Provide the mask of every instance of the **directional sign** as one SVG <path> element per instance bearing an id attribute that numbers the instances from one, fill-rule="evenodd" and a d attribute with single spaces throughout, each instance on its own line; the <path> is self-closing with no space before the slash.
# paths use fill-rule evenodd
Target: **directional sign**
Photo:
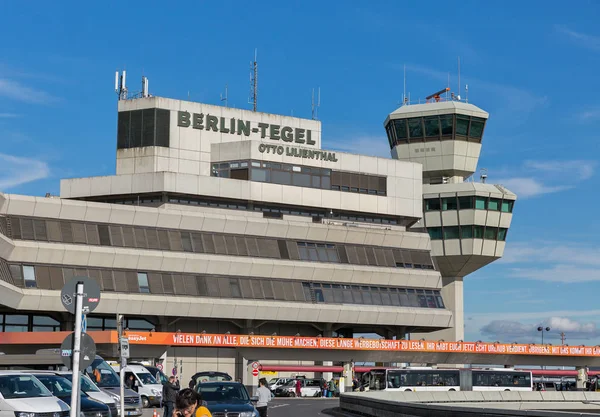
<path id="1" fill-rule="evenodd" d="M 91 312 L 98 306 L 100 299 L 100 287 L 96 281 L 88 277 L 74 277 L 63 286 L 61 293 L 61 301 L 66 310 L 75 315 L 76 286 L 78 282 L 82 282 L 84 285 L 82 307 L 84 312 L 87 313 Z"/>
<path id="2" fill-rule="evenodd" d="M 82 316 L 81 329 L 82 333 L 86 333 L 87 329 L 87 318 L 86 314 L 82 314 Z"/>
<path id="3" fill-rule="evenodd" d="M 96 352 L 96 346 L 91 336 L 86 333 L 82 333 L 81 337 L 80 356 L 80 371 L 82 371 L 91 365 L 95 358 Z M 61 357 L 63 362 L 68 368 L 72 370 L 72 355 L 74 339 L 74 333 L 70 333 L 64 340 L 61 345 Z"/>

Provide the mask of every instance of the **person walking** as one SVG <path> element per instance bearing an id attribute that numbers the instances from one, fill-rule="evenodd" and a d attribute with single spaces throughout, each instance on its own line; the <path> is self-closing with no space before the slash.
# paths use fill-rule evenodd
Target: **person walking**
<path id="1" fill-rule="evenodd" d="M 178 391 L 179 391 L 179 386 L 178 382 L 174 376 L 170 376 L 168 380 L 163 383 L 162 391 L 162 395 L 164 406 L 164 417 L 172 416 L 174 409 Z"/>
<path id="2" fill-rule="evenodd" d="M 259 381 L 259 387 L 257 391 L 258 399 L 256 406 L 256 410 L 258 411 L 260 417 L 267 417 L 267 413 L 268 405 L 271 399 L 271 391 L 267 387 L 267 382 L 265 378 L 261 378 Z"/>
<path id="3" fill-rule="evenodd" d="M 301 397 L 301 391 L 302 383 L 299 378 L 298 380 L 297 378 L 295 386 L 296 397 Z"/>

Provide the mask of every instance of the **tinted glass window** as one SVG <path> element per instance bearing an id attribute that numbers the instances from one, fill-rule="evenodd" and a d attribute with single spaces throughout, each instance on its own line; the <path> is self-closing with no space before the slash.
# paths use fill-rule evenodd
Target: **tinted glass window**
<path id="1" fill-rule="evenodd" d="M 444 235 L 444 239 L 458 239 L 459 237 L 459 227 L 457 226 L 450 226 L 448 227 L 444 227 L 443 230 Z"/>
<path id="2" fill-rule="evenodd" d="M 406 120 L 402 119 L 400 120 L 394 120 L 394 125 L 395 129 L 396 137 L 397 140 L 406 139 L 407 137 L 407 133 Z"/>
<path id="3" fill-rule="evenodd" d="M 497 228 L 491 227 L 486 227 L 485 229 L 485 233 L 484 238 L 490 240 L 496 240 L 497 234 Z"/>
<path id="4" fill-rule="evenodd" d="M 473 232 L 474 238 L 481 239 L 483 239 L 483 233 L 484 227 L 482 226 L 473 226 Z"/>
<path id="5" fill-rule="evenodd" d="M 473 226 L 465 225 L 467 226 L 461 226 L 461 238 L 473 238 Z"/>
<path id="6" fill-rule="evenodd" d="M 436 116 L 434 117 L 428 117 L 424 118 L 425 131 L 425 135 L 428 137 L 438 137 L 440 133 L 440 129 L 438 117 Z"/>
<path id="7" fill-rule="evenodd" d="M 500 208 L 500 200 L 492 198 L 490 198 L 488 202 L 488 210 L 494 211 L 498 211 Z"/>
<path id="8" fill-rule="evenodd" d="M 470 196 L 465 196 L 467 197 L 458 197 L 459 209 L 473 209 L 474 205 L 474 198 Z"/>
<path id="9" fill-rule="evenodd" d="M 429 233 L 431 239 L 434 240 L 438 240 L 442 239 L 442 228 L 440 227 L 429 227 L 431 228 L 427 228 L 427 230 Z"/>
<path id="10" fill-rule="evenodd" d="M 462 116 L 457 114 L 456 119 L 456 134 L 458 135 L 467 136 L 468 132 L 469 124 L 469 117 Z"/>
<path id="11" fill-rule="evenodd" d="M 498 235 L 497 239 L 500 241 L 504 241 L 506 240 L 507 230 L 509 229 L 503 228 L 499 228 L 498 231 Z"/>
<path id="12" fill-rule="evenodd" d="M 434 211 L 439 210 L 441 209 L 440 200 L 439 198 L 436 198 L 432 199 L 426 199 L 425 202 L 425 210 L 428 211 Z"/>
<path id="13" fill-rule="evenodd" d="M 484 197 L 475 197 L 475 208 L 485 210 L 486 208 L 486 200 L 488 200 Z"/>
<path id="14" fill-rule="evenodd" d="M 441 132 L 443 136 L 447 136 L 452 135 L 453 131 L 453 116 L 451 115 L 447 115 L 443 116 L 440 116 L 440 118 Z"/>
<path id="15" fill-rule="evenodd" d="M 457 205 L 457 199 L 454 197 L 449 197 L 445 198 L 442 198 L 442 210 L 457 210 L 458 206 Z"/>
<path id="16" fill-rule="evenodd" d="M 479 140 L 482 136 L 483 131 L 484 127 L 484 119 L 478 118 L 473 117 L 471 121 L 470 130 L 470 136 Z"/>
<path id="17" fill-rule="evenodd" d="M 504 200 L 502 201 L 501 210 L 503 212 L 509 212 L 509 213 L 513 211 L 513 207 L 514 201 L 510 200 Z"/>
<path id="18" fill-rule="evenodd" d="M 422 120 L 423 119 L 419 118 L 408 119 L 409 134 L 410 138 L 421 138 L 423 135 Z"/>

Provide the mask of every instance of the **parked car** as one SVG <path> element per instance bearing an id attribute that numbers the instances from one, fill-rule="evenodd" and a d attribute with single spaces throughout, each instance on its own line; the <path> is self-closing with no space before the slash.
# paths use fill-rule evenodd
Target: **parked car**
<path id="1" fill-rule="evenodd" d="M 36 371 L 32 373 L 54 396 L 69 404 L 70 404 L 72 395 L 72 384 L 70 380 L 64 376 L 60 375 L 55 372 L 48 372 Z M 90 397 L 82 391 L 81 394 L 80 404 L 82 417 L 111 417 L 111 411 L 107 405 Z"/>
<path id="2" fill-rule="evenodd" d="M 202 396 L 203 401 L 207 402 L 206 406 L 213 416 L 231 416 L 258 417 L 258 412 L 253 404 L 259 399 L 256 397 L 250 397 L 244 385 L 238 382 L 224 381 L 218 382 L 205 382 L 197 385 L 197 390 Z"/>
<path id="3" fill-rule="evenodd" d="M 276 397 L 296 397 L 296 381 L 301 381 L 301 397 L 317 397 L 321 396 L 322 392 L 321 388 L 323 380 L 316 378 L 303 379 L 292 379 L 283 385 L 272 391 Z"/>
<path id="4" fill-rule="evenodd" d="M 161 384 L 168 382 L 168 377 L 166 376 L 162 370 L 155 366 L 145 365 L 143 363 L 139 362 L 130 362 L 129 365 L 138 365 L 142 366 L 147 369 L 152 376 Z"/>
<path id="5" fill-rule="evenodd" d="M 111 417 L 115 417 L 119 416 L 118 407 L 115 400 L 112 396 L 101 390 L 92 382 L 90 378 L 83 374 L 81 374 L 81 378 L 80 382 L 81 386 L 81 390 L 91 398 L 104 403 L 108 406 L 111 412 Z M 57 374 L 64 376 L 72 382 L 73 375 L 71 371 L 57 371 Z"/>
<path id="6" fill-rule="evenodd" d="M 125 372 L 125 380 L 128 381 L 133 374 L 134 379 L 135 389 L 138 392 L 141 398 L 143 408 L 147 408 L 151 406 L 160 406 L 162 399 L 162 386 L 150 373 L 144 366 L 138 365 L 129 365 L 124 368 Z"/>
<path id="7" fill-rule="evenodd" d="M 47 413 L 50 415 L 58 417 L 68 417 L 70 408 L 67 403 L 56 397 L 45 387 L 45 385 L 34 376 L 20 371 L 0 371 L 0 417 L 24 417 L 34 415 L 40 415 Z"/>
<path id="8" fill-rule="evenodd" d="M 195 374 L 190 378 L 196 382 L 196 386 L 201 383 L 212 382 L 221 382 L 232 381 L 233 378 L 228 374 L 223 372 L 211 371 L 203 371 Z"/>
<path id="9" fill-rule="evenodd" d="M 273 392 L 278 388 L 286 384 L 291 380 L 294 380 L 291 378 L 272 378 L 269 382 L 269 389 Z"/>

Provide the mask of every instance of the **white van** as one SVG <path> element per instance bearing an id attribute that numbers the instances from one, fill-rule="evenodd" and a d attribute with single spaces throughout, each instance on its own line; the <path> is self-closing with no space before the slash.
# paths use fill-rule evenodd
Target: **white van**
<path id="1" fill-rule="evenodd" d="M 52 415 L 63 417 L 68 417 L 70 408 L 66 403 L 55 397 L 51 393 L 39 380 L 32 375 L 27 374 L 20 371 L 0 371 L 0 417 L 16 417 L 29 416 L 33 413 L 52 413 Z"/>
<path id="2" fill-rule="evenodd" d="M 152 406 L 160 406 L 162 401 L 162 386 L 143 365 L 129 365 L 124 368 L 125 372 L 125 383 L 128 385 L 132 375 L 134 384 L 131 389 L 138 392 L 141 398 L 143 407 L 146 408 Z"/>

